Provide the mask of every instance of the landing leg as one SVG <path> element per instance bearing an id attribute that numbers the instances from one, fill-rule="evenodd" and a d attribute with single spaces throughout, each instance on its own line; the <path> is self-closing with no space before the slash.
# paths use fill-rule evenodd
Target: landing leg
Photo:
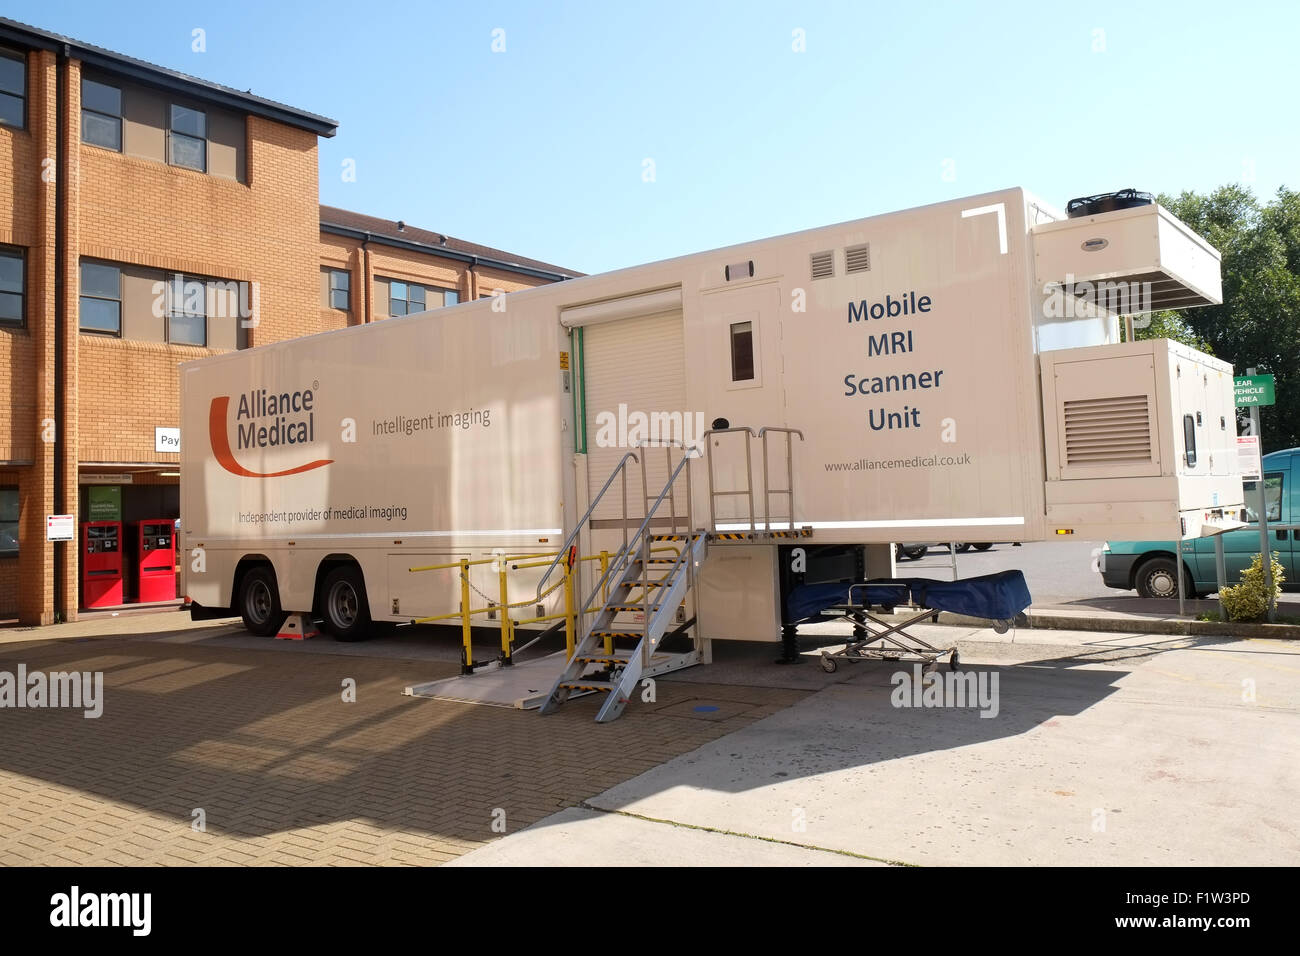
<path id="1" fill-rule="evenodd" d="M 796 625 L 788 624 L 782 626 L 782 656 L 775 663 L 783 665 L 787 665 L 800 663 L 802 659 L 798 651 L 797 630 Z"/>

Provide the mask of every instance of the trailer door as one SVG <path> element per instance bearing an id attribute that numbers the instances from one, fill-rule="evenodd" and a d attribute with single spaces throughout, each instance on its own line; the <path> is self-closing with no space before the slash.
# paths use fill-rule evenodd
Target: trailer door
<path id="1" fill-rule="evenodd" d="M 594 497 L 622 457 L 637 438 L 680 438 L 682 428 L 694 428 L 694 423 L 686 424 L 685 351 L 681 309 L 669 313 L 644 317 L 633 317 L 583 327 L 583 375 L 585 386 L 588 486 Z M 637 451 L 648 461 L 646 486 L 653 501 L 668 478 L 667 452 L 654 448 Z M 617 481 L 593 515 L 592 528 L 617 527 L 622 516 L 622 499 Z M 646 513 L 639 467 L 628 471 L 628 513 L 638 525 Z M 679 495 L 676 507 L 681 514 L 686 504 Z M 678 436 L 665 434 L 677 428 Z M 674 450 L 673 462 L 680 456 Z"/>

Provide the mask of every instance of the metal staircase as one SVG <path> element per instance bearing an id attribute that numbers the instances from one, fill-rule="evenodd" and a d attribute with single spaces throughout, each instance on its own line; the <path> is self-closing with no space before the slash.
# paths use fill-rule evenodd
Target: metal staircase
<path id="1" fill-rule="evenodd" d="M 713 429 L 703 434 L 703 448 L 672 442 L 645 443 L 622 457 L 539 581 L 538 596 L 563 559 L 573 562 L 580 534 L 617 479 L 621 487 L 623 543 L 577 611 L 579 637 L 575 649 L 540 709 L 543 714 L 554 712 L 574 695 L 604 694 L 595 721 L 608 722 L 620 716 L 643 679 L 708 661 L 708 641 L 693 633 L 690 650 L 671 652 L 662 649 L 675 623 L 680 635 L 692 628 L 695 619 L 680 622 L 678 614 L 706 558 L 710 543 L 771 543 L 774 538 L 810 537 L 812 528 L 795 526 L 793 439 L 804 437 L 798 429 L 770 426 L 755 431 L 747 427 Z M 712 450 L 716 436 L 744 435 L 745 486 L 732 491 L 717 488 Z M 693 519 L 691 461 L 706 456 L 710 513 L 707 527 L 697 527 Z M 640 465 L 645 518 L 629 536 L 628 469 L 633 462 Z M 649 492 L 645 458 L 652 447 L 666 448 L 669 477 L 656 496 Z M 785 487 L 772 487 L 769 471 L 769 432 L 783 440 Z M 762 440 L 762 518 L 756 515 L 751 440 Z M 747 505 L 744 518 L 718 521 L 718 505 L 728 497 L 742 497 Z M 785 496 L 789 515 L 772 515 L 772 498 Z M 685 515 L 678 515 L 676 486 L 684 481 Z M 640 615 L 634 624 L 619 621 L 628 614 Z M 652 533 L 652 529 L 666 527 L 668 533 Z M 674 466 L 674 450 L 681 456 Z"/>
<path id="2" fill-rule="evenodd" d="M 679 445 L 665 445 L 671 473 L 658 495 L 652 498 L 646 489 L 645 463 L 632 451 L 622 458 L 565 544 L 568 549 L 617 477 L 622 476 L 624 509 L 626 518 L 626 471 L 629 461 L 641 462 L 645 518 L 630 537 L 624 523 L 624 543 L 581 606 L 581 637 L 541 709 L 542 714 L 553 712 L 574 694 L 606 694 L 595 721 L 608 722 L 620 716 L 642 679 L 702 662 L 705 655 L 697 639 L 693 650 L 672 653 L 660 648 L 688 591 L 694 587 L 696 573 L 707 553 L 708 537 L 703 529 L 692 529 L 690 461 L 697 452 Z M 686 513 L 679 522 L 674 487 L 680 477 L 685 480 Z M 668 534 L 650 533 L 657 516 L 667 503 Z M 619 624 L 619 615 L 641 614 L 638 624 Z M 673 447 L 681 448 L 681 460 L 672 468 Z M 554 563 L 540 583 L 539 590 L 554 567 Z M 673 557 L 656 556 L 671 550 Z"/>

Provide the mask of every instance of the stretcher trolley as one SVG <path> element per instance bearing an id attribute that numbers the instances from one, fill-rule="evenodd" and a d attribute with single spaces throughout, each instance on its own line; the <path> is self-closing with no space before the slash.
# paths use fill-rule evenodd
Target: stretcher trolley
<path id="1" fill-rule="evenodd" d="M 1032 603 L 1022 571 L 1012 570 L 952 582 L 921 578 L 881 579 L 858 583 L 823 583 L 798 586 L 791 591 L 787 603 L 788 627 L 819 620 L 843 618 L 854 622 L 853 641 L 837 652 L 822 651 L 821 664 L 825 671 L 835 673 L 839 661 L 884 660 L 922 663 L 925 668 L 933 667 L 940 658 L 947 656 L 951 670 L 959 667 L 959 655 L 955 646 L 936 646 L 907 630 L 928 617 L 937 623 L 939 613 L 945 611 L 992 620 L 996 633 L 1006 633 L 1015 618 Z M 899 608 L 909 609 L 904 621 L 884 621 L 878 614 L 893 614 Z"/>

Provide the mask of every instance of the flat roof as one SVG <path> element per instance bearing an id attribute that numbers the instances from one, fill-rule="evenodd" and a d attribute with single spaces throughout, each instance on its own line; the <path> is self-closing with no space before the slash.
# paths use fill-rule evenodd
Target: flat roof
<path id="1" fill-rule="evenodd" d="M 69 56 L 85 63 L 153 85 L 187 94 L 231 108 L 309 131 L 324 137 L 334 137 L 338 124 L 336 120 L 286 105 L 245 91 L 241 91 L 9 19 L 0 17 L 0 40 L 32 48 L 58 51 L 66 49 Z"/>

